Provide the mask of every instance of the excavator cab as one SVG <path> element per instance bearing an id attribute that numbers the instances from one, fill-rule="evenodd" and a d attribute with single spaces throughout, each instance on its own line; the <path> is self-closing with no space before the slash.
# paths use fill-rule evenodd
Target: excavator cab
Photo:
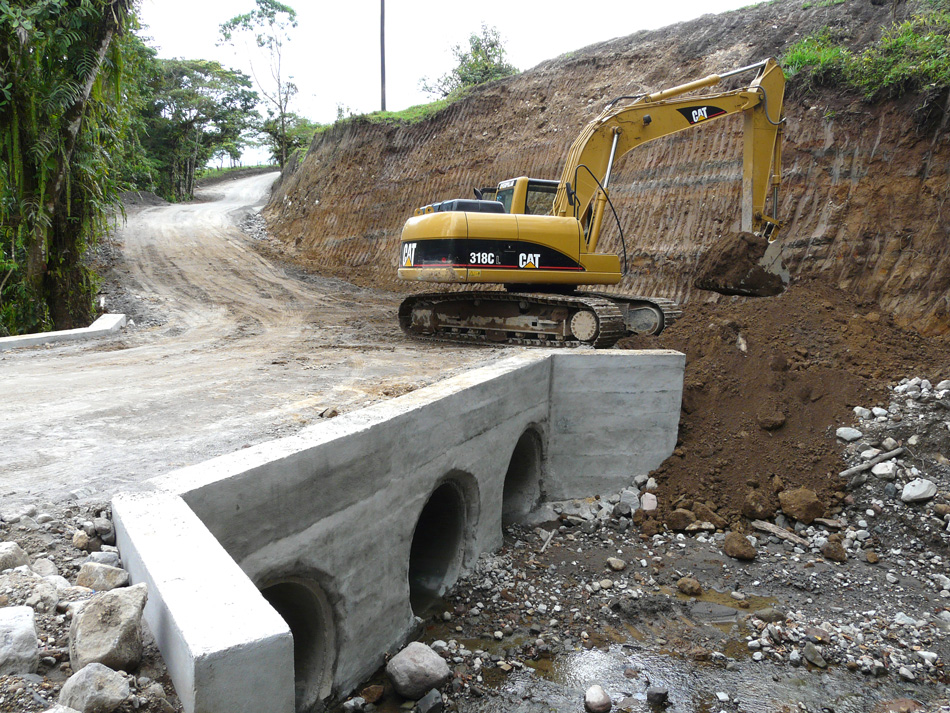
<path id="1" fill-rule="evenodd" d="M 552 214 L 554 200 L 559 183 L 555 180 L 529 178 L 524 176 L 503 181 L 497 187 L 495 199 L 504 204 L 506 213 L 517 214 L 548 215 Z"/>

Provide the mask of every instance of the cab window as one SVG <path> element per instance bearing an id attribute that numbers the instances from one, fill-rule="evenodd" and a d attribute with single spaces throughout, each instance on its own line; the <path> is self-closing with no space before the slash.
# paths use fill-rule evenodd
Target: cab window
<path id="1" fill-rule="evenodd" d="M 543 215 L 551 214 L 553 209 L 553 204 L 557 188 L 556 184 L 552 185 L 549 183 L 539 183 L 532 181 L 528 183 L 525 211 L 526 214 Z"/>
<path id="2" fill-rule="evenodd" d="M 495 199 L 503 204 L 505 213 L 511 213 L 511 207 L 514 191 L 514 187 L 498 190 Z"/>

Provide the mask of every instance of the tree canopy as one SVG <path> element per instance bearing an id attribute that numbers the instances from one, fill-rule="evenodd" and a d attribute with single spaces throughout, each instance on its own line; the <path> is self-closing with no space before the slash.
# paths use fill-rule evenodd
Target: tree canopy
<path id="1" fill-rule="evenodd" d="M 518 69 L 506 61 L 506 50 L 498 30 L 482 24 L 480 34 L 472 33 L 468 39 L 468 47 L 461 45 L 455 45 L 452 50 L 457 63 L 456 67 L 433 83 L 428 79 L 423 79 L 420 84 L 424 92 L 443 98 L 461 89 L 517 74 Z"/>

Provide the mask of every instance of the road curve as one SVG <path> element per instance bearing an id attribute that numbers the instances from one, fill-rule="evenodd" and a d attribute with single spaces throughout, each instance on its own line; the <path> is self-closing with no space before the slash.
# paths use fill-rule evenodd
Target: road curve
<path id="1" fill-rule="evenodd" d="M 396 295 L 357 288 L 342 281 L 301 274 L 264 258 L 256 243 L 236 227 L 237 220 L 265 200 L 276 173 L 218 184 L 201 195 L 201 202 L 135 210 L 116 236 L 118 255 L 112 277 L 146 312 L 157 316 L 114 336 L 82 343 L 20 349 L 0 353 L 0 506 L 4 510 L 19 502 L 57 502 L 65 499 L 109 496 L 163 472 L 296 431 L 319 420 L 328 408 L 343 412 L 426 385 L 452 373 L 497 358 L 497 350 L 420 345 L 407 341 L 396 328 Z"/>

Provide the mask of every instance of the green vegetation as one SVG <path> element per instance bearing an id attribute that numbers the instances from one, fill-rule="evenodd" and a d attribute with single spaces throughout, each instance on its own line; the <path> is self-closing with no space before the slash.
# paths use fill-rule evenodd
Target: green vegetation
<path id="1" fill-rule="evenodd" d="M 885 29 L 881 39 L 858 54 L 845 48 L 837 37 L 827 28 L 817 34 L 803 39 L 790 47 L 784 58 L 783 64 L 790 75 L 799 77 L 806 87 L 843 84 L 861 91 L 867 99 L 880 100 L 896 97 L 908 92 L 927 90 L 942 90 L 950 87 L 950 11 L 942 1 L 943 9 L 928 10 Z"/>
<path id="2" fill-rule="evenodd" d="M 123 34 L 136 23 L 131 0 L 91 0 L 77 3 L 55 0 L 9 3 L 4 0 L 0 1 L 0 334 L 87 325 L 94 308 L 95 278 L 83 264 L 83 255 L 107 226 L 118 203 L 119 178 L 114 168 L 114 148 L 124 146 L 132 123 L 127 98 L 129 74 L 123 60 L 128 48 Z"/>
<path id="3" fill-rule="evenodd" d="M 506 49 L 496 28 L 490 28 L 483 24 L 481 28 L 481 34 L 472 33 L 469 37 L 467 48 L 457 44 L 452 50 L 458 65 L 449 73 L 434 81 L 425 78 L 419 83 L 422 90 L 440 98 L 448 98 L 460 90 L 519 73 L 517 68 L 505 61 Z"/>
<path id="4" fill-rule="evenodd" d="M 848 0 L 816 0 L 815 2 L 807 1 L 802 3 L 802 9 L 817 8 L 829 7 L 837 5 L 844 4 Z"/>
<path id="5" fill-rule="evenodd" d="M 216 168 L 208 168 L 202 169 L 198 172 L 197 179 L 202 180 L 219 178 L 234 173 L 240 173 L 257 169 L 270 169 L 274 170 L 276 168 L 275 164 L 260 164 L 252 166 L 235 166 Z"/>

